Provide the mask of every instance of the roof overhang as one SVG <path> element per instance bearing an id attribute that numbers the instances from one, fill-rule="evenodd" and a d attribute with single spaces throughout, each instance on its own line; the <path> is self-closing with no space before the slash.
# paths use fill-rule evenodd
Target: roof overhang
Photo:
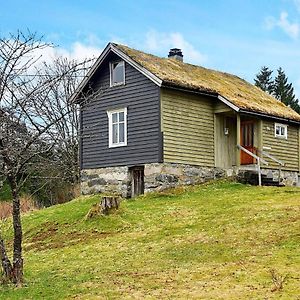
<path id="1" fill-rule="evenodd" d="M 113 52 L 133 67 L 135 68 L 153 82 L 157 85 L 160 86 L 162 85 L 162 80 L 143 67 L 137 63 L 127 55 L 117 48 L 113 43 L 109 43 L 105 48 L 101 54 L 93 65 L 90 69 L 85 77 L 78 86 L 70 98 L 70 102 L 72 103 L 76 102 L 77 99 L 79 94 L 81 93 L 84 88 L 101 65 L 110 52 Z"/>
<path id="2" fill-rule="evenodd" d="M 263 113 L 255 111 L 251 111 L 243 109 L 241 109 L 238 111 L 242 114 L 250 115 L 258 117 L 262 117 L 278 121 L 286 123 L 288 123 L 296 125 L 300 125 L 300 121 L 295 120 L 291 119 L 289 119 L 277 116 L 268 114 L 267 113 Z"/>
<path id="3" fill-rule="evenodd" d="M 227 99 L 221 95 L 218 95 L 217 98 L 226 105 L 228 106 L 236 112 L 239 112 L 240 110 L 240 108 L 239 107 L 235 105 Z"/>
<path id="4" fill-rule="evenodd" d="M 287 123 L 295 124 L 296 125 L 300 125 L 300 121 L 285 118 L 272 115 L 265 113 L 243 109 L 233 104 L 231 101 L 219 94 L 214 92 L 203 91 L 192 89 L 191 89 L 180 87 L 176 85 L 172 85 L 168 83 L 163 82 L 162 87 L 170 88 L 173 89 L 185 92 L 189 92 L 195 94 L 207 96 L 216 98 L 222 102 L 227 106 L 237 113 L 255 116 L 258 117 L 262 117 L 279 121 Z"/>

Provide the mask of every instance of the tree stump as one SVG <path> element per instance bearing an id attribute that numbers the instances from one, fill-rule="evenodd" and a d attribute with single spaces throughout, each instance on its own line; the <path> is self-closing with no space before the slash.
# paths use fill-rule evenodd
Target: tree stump
<path id="1" fill-rule="evenodd" d="M 103 196 L 100 205 L 102 214 L 107 215 L 113 210 L 117 210 L 119 208 L 120 204 L 120 198 L 117 196 Z"/>
<path id="2" fill-rule="evenodd" d="M 90 219 L 96 216 L 103 215 L 109 215 L 110 212 L 118 209 L 120 205 L 121 199 L 120 197 L 116 196 L 103 196 L 100 202 L 95 204 L 91 207 L 89 211 L 85 217 L 86 221 L 88 219 Z"/>

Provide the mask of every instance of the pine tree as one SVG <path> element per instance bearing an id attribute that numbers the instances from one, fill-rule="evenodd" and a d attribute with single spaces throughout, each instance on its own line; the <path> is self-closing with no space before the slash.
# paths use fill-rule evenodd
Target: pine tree
<path id="1" fill-rule="evenodd" d="M 254 79 L 255 83 L 256 86 L 260 88 L 264 91 L 270 93 L 268 94 L 272 94 L 274 89 L 274 82 L 272 78 L 272 75 L 273 71 L 268 68 L 269 67 L 263 66 L 258 74 L 256 74 L 256 78 Z"/>
<path id="2" fill-rule="evenodd" d="M 300 107 L 294 93 L 294 89 L 292 83 L 288 83 L 288 78 L 282 68 L 280 67 L 277 71 L 277 76 L 275 77 L 273 94 L 275 98 L 289 106 L 293 109 L 298 112 L 300 112 Z"/>

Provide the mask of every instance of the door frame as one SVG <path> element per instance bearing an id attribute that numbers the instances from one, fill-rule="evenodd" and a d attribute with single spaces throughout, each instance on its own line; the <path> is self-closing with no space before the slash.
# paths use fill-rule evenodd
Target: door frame
<path id="1" fill-rule="evenodd" d="M 131 198 L 133 198 L 139 195 L 144 194 L 144 166 L 134 166 L 129 168 L 131 180 Z"/>

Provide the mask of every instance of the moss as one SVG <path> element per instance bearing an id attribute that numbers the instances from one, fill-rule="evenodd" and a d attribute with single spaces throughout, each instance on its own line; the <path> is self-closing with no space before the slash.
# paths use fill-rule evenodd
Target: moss
<path id="1" fill-rule="evenodd" d="M 123 45 L 114 45 L 119 49 L 126 54 L 136 62 L 148 70 L 166 83 L 181 87 L 200 91 L 220 94 L 232 103 L 242 109 L 253 111 L 285 118 L 293 120 L 300 121 L 300 115 L 287 106 L 248 82 L 234 75 L 178 61 L 174 59 L 162 58 L 133 49 Z"/>

